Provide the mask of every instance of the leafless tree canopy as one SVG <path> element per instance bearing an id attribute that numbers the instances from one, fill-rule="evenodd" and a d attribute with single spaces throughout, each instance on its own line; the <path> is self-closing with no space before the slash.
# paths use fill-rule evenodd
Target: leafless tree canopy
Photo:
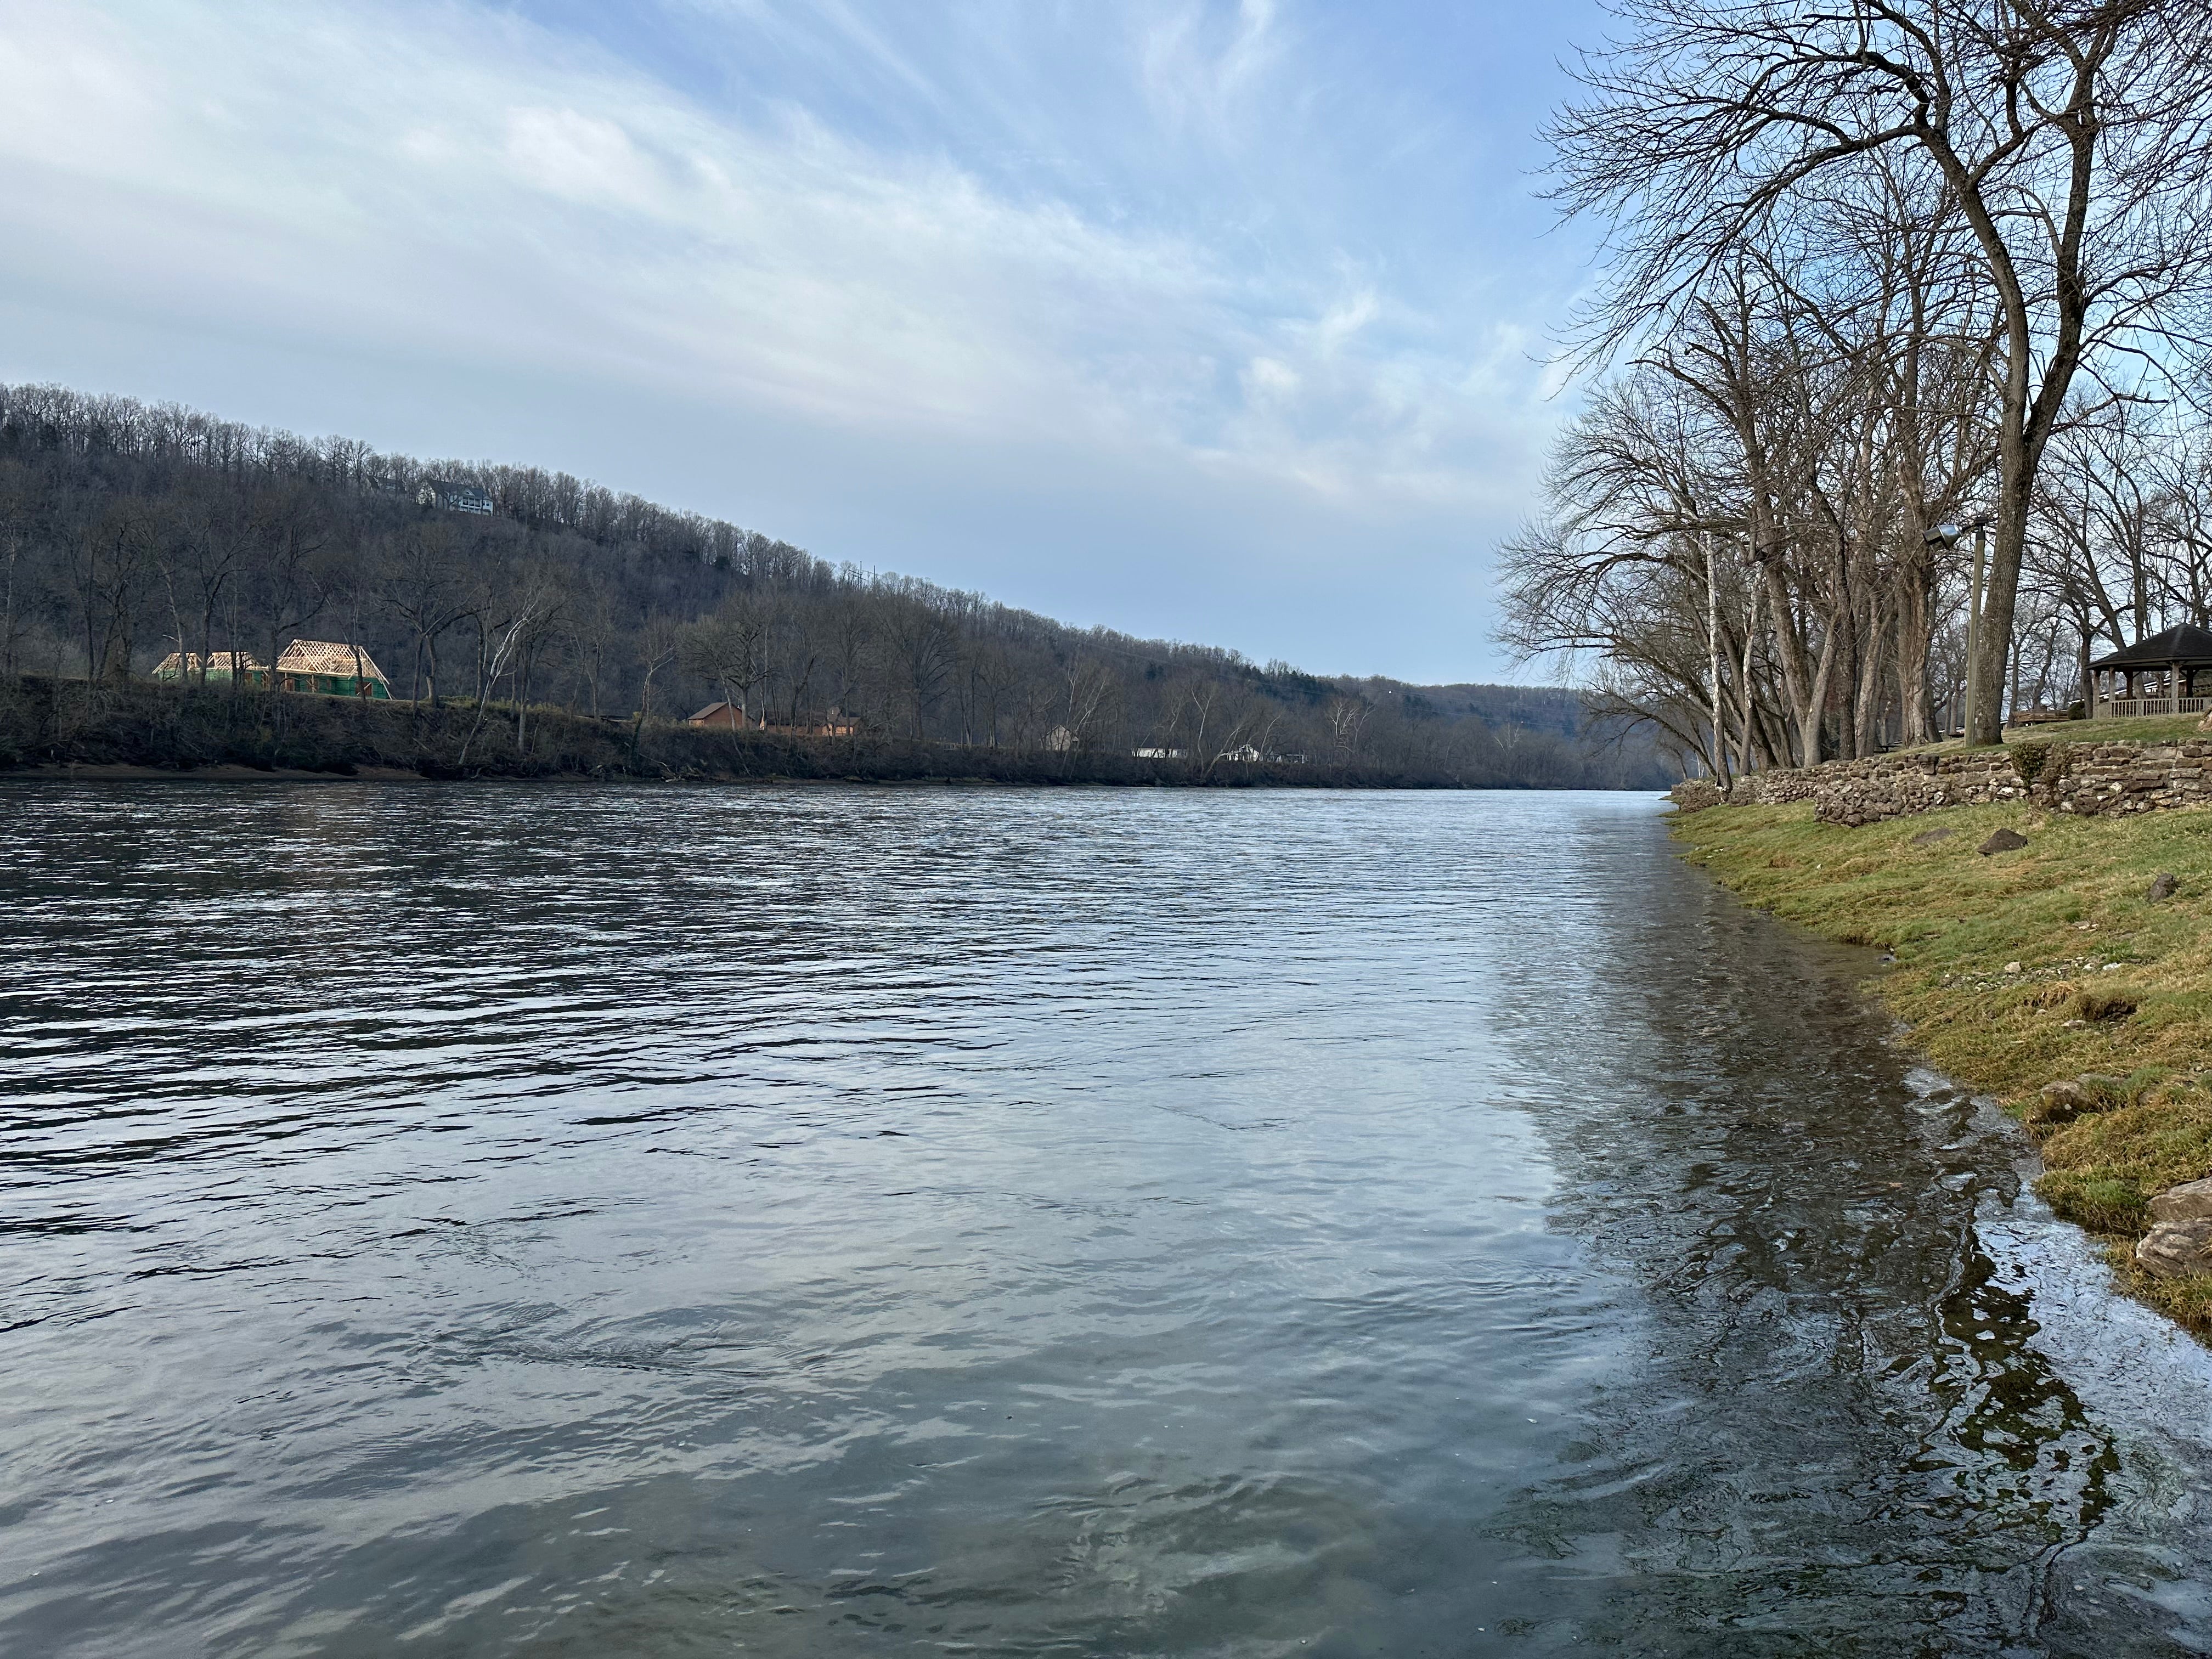
<path id="1" fill-rule="evenodd" d="M 2153 422 L 2183 433 L 2204 367 L 2203 311 L 2212 284 L 2212 8 L 2197 0 L 1625 0 L 1611 44 L 1579 60 L 1585 95 L 1553 121 L 1558 204 L 1604 228 L 1607 277 L 1570 338 L 1586 368 L 1614 376 L 1564 447 L 1546 518 L 1509 548 L 1516 599 L 1510 632 L 1527 650 L 1597 649 L 1619 695 L 1715 768 L 1849 755 L 1881 740 L 1918 740 L 1960 702 L 1953 655 L 1960 556 L 1928 532 L 1972 510 L 1991 518 L 1975 740 L 1990 741 L 2021 677 L 2052 695 L 2047 633 L 2055 613 L 2102 635 L 2126 633 L 2088 564 L 2060 580 L 2051 516 L 2058 498 L 2112 494 L 2081 470 L 2113 433 Z"/>

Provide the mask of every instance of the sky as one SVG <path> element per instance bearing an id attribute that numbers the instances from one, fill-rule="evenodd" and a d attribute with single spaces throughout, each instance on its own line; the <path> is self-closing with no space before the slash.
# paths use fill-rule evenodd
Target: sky
<path id="1" fill-rule="evenodd" d="M 1494 643 L 1492 549 L 1533 506 L 1547 445 L 1573 406 L 1552 342 L 1592 274 L 1592 238 L 1540 201 L 1542 121 L 1568 88 L 1559 64 L 1602 26 L 1588 0 L 659 0 L 385 3 L 379 0 L 7 0 L 0 27 L 0 380 L 60 382 L 422 456 L 536 463 L 768 532 L 830 559 L 924 577 L 1079 624 L 1236 647 L 1255 660 L 1427 682 L 1547 678 Z"/>

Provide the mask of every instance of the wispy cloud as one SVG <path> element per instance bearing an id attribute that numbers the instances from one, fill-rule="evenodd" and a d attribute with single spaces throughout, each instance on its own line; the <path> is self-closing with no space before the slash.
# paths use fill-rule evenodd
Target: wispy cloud
<path id="1" fill-rule="evenodd" d="M 1523 288 L 1502 317 L 1470 313 L 1489 273 L 1407 270 L 1358 198 L 1358 176 L 1437 115 L 1328 114 L 1333 74 L 1307 19 L 1264 0 L 1066 9 L 1006 4 L 932 19 L 848 0 L 703 0 L 653 13 L 664 43 L 468 4 L 17 0 L 0 19 L 0 276 L 131 312 L 205 316 L 234 327 L 395 341 L 486 367 L 546 367 L 880 439 L 908 433 L 1058 445 L 1350 501 L 1492 507 L 1525 484 L 1547 388 L 1534 357 L 1544 295 Z"/>

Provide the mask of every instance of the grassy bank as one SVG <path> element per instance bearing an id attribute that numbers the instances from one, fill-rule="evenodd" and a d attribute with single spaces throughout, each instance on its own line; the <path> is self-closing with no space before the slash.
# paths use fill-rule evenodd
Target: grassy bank
<path id="1" fill-rule="evenodd" d="M 1717 808 L 1679 818 L 1674 828 L 1689 858 L 1748 901 L 1832 939 L 1881 947 L 1894 957 L 1875 988 L 1910 1029 L 1910 1041 L 1949 1076 L 2003 1100 L 2037 1139 L 2048 1170 L 2037 1188 L 2057 1212 L 2104 1238 L 2134 1292 L 2199 1332 L 2212 1332 L 2212 1279 L 2159 1280 L 2136 1270 L 2128 1252 L 2149 1225 L 2147 1199 L 2166 1187 L 2212 1174 L 2212 812 L 2158 811 L 2122 819 L 2085 819 L 2014 805 L 1962 808 L 1855 829 L 1814 823 L 1810 802 L 1784 806 Z M 2044 1085 L 2086 1076 L 2087 1110 L 2046 1101 Z M 1975 848 L 2001 826 L 2026 835 L 2027 848 L 1983 858 Z M 2179 878 L 2174 896 L 2154 902 L 2148 891 L 2161 872 Z"/>

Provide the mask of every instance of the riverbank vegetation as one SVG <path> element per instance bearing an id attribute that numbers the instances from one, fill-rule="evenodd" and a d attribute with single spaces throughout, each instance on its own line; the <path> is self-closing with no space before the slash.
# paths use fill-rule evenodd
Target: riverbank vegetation
<path id="1" fill-rule="evenodd" d="M 1561 690 L 1322 677 L 1220 649 L 1077 628 L 913 578 L 824 562 L 782 540 L 532 467 L 417 460 L 341 439 L 305 440 L 183 410 L 44 387 L 0 386 L 0 673 L 128 688 L 172 653 L 207 660 L 234 650 L 270 664 L 296 635 L 361 644 L 391 678 L 393 694 L 435 713 L 451 703 L 549 708 L 580 719 L 665 720 L 720 699 L 772 726 L 854 725 L 878 742 L 945 746 L 976 758 L 939 764 L 970 773 L 1057 755 L 1110 772 L 1141 749 L 1178 751 L 1184 781 L 1208 781 L 1227 754 L 1297 757 L 1324 772 L 1431 776 L 1505 787 L 1663 787 L 1670 781 L 1651 744 Z"/>
<path id="2" fill-rule="evenodd" d="M 1610 708 L 1650 723 L 1685 763 L 1712 775 L 1806 765 L 1935 741 L 1973 717 L 1973 742 L 1995 743 L 2004 709 L 2081 701 L 2091 654 L 2180 622 L 2204 623 L 2212 602 L 2212 431 L 2203 420 L 2212 238 L 2212 9 L 2196 0 L 2067 5 L 1853 0 L 1811 8 L 1750 0 L 1625 0 L 1577 70 L 1583 92 L 1551 125 L 1555 201 L 1606 235 L 1606 270 L 1571 334 L 1595 384 L 1557 442 L 1542 508 L 1504 547 L 1504 636 L 1527 653 L 1593 659 Z M 1976 691 L 1968 700 L 1968 605 L 1982 545 L 1987 553 Z"/>
<path id="3" fill-rule="evenodd" d="M 839 738 L 700 726 L 661 719 L 600 717 L 509 702 L 422 703 L 289 694 L 247 687 L 112 684 L 22 677 L 0 682 L 0 776 L 127 771 L 161 775 L 547 779 L 692 781 L 779 781 L 1414 788 L 1486 787 L 1490 777 L 1368 762 L 1230 759 L 1201 769 L 1178 760 L 1109 751 L 948 745 L 861 729 Z"/>
<path id="4" fill-rule="evenodd" d="M 2006 1102 L 2039 1143 L 2047 1169 L 2037 1188 L 2057 1212 L 2108 1241 L 2116 1267 L 2137 1294 L 2198 1331 L 2212 1331 L 2212 1278 L 2155 1279 L 2136 1268 L 2130 1250 L 2151 1225 L 2147 1200 L 2163 1188 L 2212 1174 L 2212 815 L 2161 811 L 2111 820 L 2039 813 L 2018 805 L 1963 808 L 1851 829 L 1815 823 L 1810 803 L 1711 810 L 1679 817 L 1673 827 L 1690 859 L 1748 901 L 1830 939 L 1879 948 L 1893 959 L 1876 981 L 1881 999 L 1907 1025 L 1910 1042 L 1947 1074 Z M 2001 827 L 2025 835 L 2026 847 L 1984 857 L 1975 849 Z M 2152 896 L 2160 876 L 2174 878 L 2170 896 Z"/>

